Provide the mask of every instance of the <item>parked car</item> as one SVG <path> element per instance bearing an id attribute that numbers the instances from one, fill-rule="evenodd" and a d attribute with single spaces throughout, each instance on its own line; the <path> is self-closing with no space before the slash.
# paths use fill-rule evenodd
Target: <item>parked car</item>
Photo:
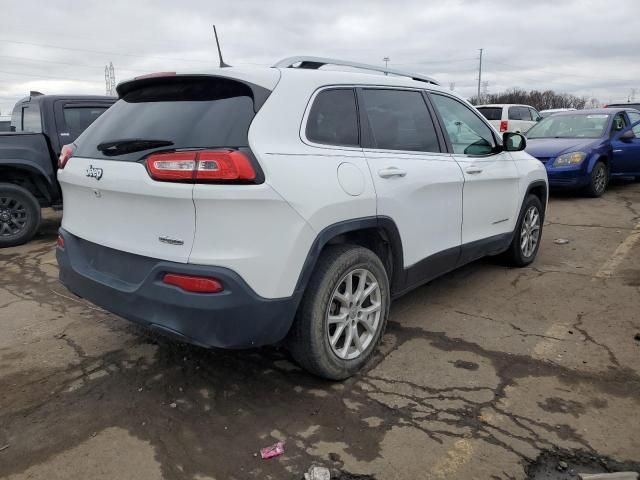
<path id="1" fill-rule="evenodd" d="M 549 116 L 559 112 L 570 111 L 574 111 L 577 109 L 573 108 L 554 108 L 556 109 L 551 109 L 541 110 L 539 113 L 542 118 L 545 118 Z"/>
<path id="2" fill-rule="evenodd" d="M 11 133 L 0 133 L 0 248 L 17 245 L 28 242 L 38 230 L 41 217 L 40 209 L 44 207 L 60 208 L 62 204 L 61 192 L 56 178 L 57 160 L 63 145 L 74 141 L 82 131 L 107 109 L 116 99 L 112 97 L 44 95 L 33 91 L 31 95 L 21 100 L 15 105 L 11 119 Z"/>
<path id="3" fill-rule="evenodd" d="M 640 103 L 636 103 L 629 102 L 625 103 L 615 103 L 607 105 L 605 105 L 605 108 L 629 108 L 634 109 L 640 111 Z"/>
<path id="4" fill-rule="evenodd" d="M 546 166 L 550 186 L 579 189 L 584 189 L 589 196 L 597 197 L 605 193 L 610 177 L 625 176 L 634 176 L 640 180 L 640 112 L 632 109 L 603 108 L 570 112 L 561 112 L 546 118 L 527 132 L 527 152 L 539 159 Z"/>
<path id="5" fill-rule="evenodd" d="M 525 138 L 512 132 L 500 137 L 471 105 L 425 76 L 388 70 L 391 75 L 318 69 L 327 64 L 380 71 L 379 67 L 312 57 L 294 57 L 269 68 L 223 68 L 207 74 L 162 75 L 123 82 L 116 88 L 121 99 L 62 152 L 58 176 L 66 200 L 57 252 L 61 282 L 74 293 L 121 316 L 165 334 L 205 347 L 243 348 L 285 342 L 300 365 L 323 378 L 343 379 L 358 371 L 373 354 L 386 325 L 391 300 L 448 271 L 486 255 L 503 254 L 512 265 L 523 266 L 533 262 L 539 247 L 547 198 L 545 167 L 523 151 Z"/>
<path id="6" fill-rule="evenodd" d="M 523 133 L 527 131 L 542 118 L 536 109 L 528 105 L 508 104 L 491 104 L 489 105 L 480 105 L 476 107 L 499 132 L 512 132 Z"/>
<path id="7" fill-rule="evenodd" d="M 0 133 L 3 132 L 8 132 L 12 130 L 10 128 L 11 124 L 11 118 L 10 116 L 0 115 Z"/>

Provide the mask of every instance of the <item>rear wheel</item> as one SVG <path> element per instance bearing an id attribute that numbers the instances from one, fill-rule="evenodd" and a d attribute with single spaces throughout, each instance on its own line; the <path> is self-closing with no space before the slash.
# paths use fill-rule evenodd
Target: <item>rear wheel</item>
<path id="1" fill-rule="evenodd" d="M 320 257 L 317 267 L 307 287 L 288 340 L 290 350 L 294 358 L 303 368 L 321 377 L 333 380 L 340 380 L 350 377 L 363 367 L 373 354 L 386 326 L 390 300 L 388 277 L 382 262 L 372 251 L 359 246 L 340 245 L 327 248 Z"/>
<path id="2" fill-rule="evenodd" d="M 595 164 L 591 173 L 589 185 L 586 188 L 587 195 L 591 197 L 600 197 L 605 191 L 609 182 L 609 174 L 607 166 L 604 162 L 599 161 Z"/>
<path id="3" fill-rule="evenodd" d="M 523 267 L 532 263 L 536 256 L 539 248 L 542 232 L 544 217 L 542 205 L 539 198 L 534 195 L 529 195 L 524 202 L 512 242 L 508 250 L 505 252 L 504 257 L 508 264 L 518 267 Z"/>
<path id="4" fill-rule="evenodd" d="M 27 190 L 17 185 L 6 183 L 0 183 L 0 248 L 19 245 L 28 242 L 36 233 L 40 224 L 41 216 L 40 207 L 36 198 Z"/>

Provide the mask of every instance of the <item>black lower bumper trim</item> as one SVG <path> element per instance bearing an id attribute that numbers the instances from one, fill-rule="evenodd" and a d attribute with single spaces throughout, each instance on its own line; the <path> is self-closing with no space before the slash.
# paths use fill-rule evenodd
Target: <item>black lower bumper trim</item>
<path id="1" fill-rule="evenodd" d="M 277 343 L 285 337 L 293 321 L 298 302 L 296 296 L 278 299 L 266 299 L 256 294 L 238 274 L 227 268 L 186 264 L 165 261 L 123 252 L 88 242 L 60 228 L 60 233 L 64 238 L 64 249 L 58 248 L 56 254 L 60 270 L 60 281 L 72 292 L 124 318 L 149 327 L 158 332 L 202 346 L 228 348 L 244 348 Z M 202 294 L 186 292 L 177 287 L 162 283 L 161 279 L 165 272 L 215 277 L 222 282 L 225 291 L 215 294 Z"/>

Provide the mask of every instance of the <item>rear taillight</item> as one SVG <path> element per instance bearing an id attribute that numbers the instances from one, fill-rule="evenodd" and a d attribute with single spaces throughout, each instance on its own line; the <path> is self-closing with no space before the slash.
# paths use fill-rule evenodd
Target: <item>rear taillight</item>
<path id="1" fill-rule="evenodd" d="M 153 179 L 161 181 L 185 181 L 208 182 L 243 181 L 253 181 L 256 177 L 256 172 L 249 158 L 242 152 L 235 150 L 201 150 L 199 151 L 173 152 L 153 154 L 146 159 L 146 163 L 149 174 Z"/>
<path id="2" fill-rule="evenodd" d="M 64 249 L 65 243 L 64 238 L 62 235 L 58 234 L 57 241 L 57 247 L 61 249 Z"/>
<path id="3" fill-rule="evenodd" d="M 74 151 L 74 144 L 63 145 L 58 160 L 58 169 L 64 169 L 67 163 L 72 156 Z"/>
<path id="4" fill-rule="evenodd" d="M 508 131 L 508 121 L 504 120 L 500 122 L 500 130 L 498 131 L 502 132 L 500 133 Z"/>
<path id="5" fill-rule="evenodd" d="M 224 289 L 220 281 L 214 278 L 186 275 L 180 274 L 166 273 L 163 278 L 163 283 L 170 285 L 176 286 L 186 291 L 196 293 L 218 293 L 223 291 Z"/>

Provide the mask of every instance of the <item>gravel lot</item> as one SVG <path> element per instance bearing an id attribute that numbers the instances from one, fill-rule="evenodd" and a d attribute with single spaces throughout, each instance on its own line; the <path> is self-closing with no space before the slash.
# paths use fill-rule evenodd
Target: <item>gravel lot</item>
<path id="1" fill-rule="evenodd" d="M 477 262 L 429 284 L 400 299 L 392 306 L 390 324 L 379 356 L 368 371 L 343 383 L 328 383 L 306 375 L 289 360 L 286 351 L 276 348 L 234 352 L 208 351 L 150 336 L 144 331 L 69 294 L 58 282 L 54 240 L 61 215 L 50 212 L 39 236 L 30 245 L 0 251 L 0 477 L 14 479 L 300 479 L 311 464 L 324 465 L 339 472 L 374 476 L 378 479 L 524 479 L 528 465 L 546 450 L 579 451 L 623 462 L 640 461 L 640 335 L 640 283 L 640 183 L 615 183 L 600 200 L 561 195 L 552 196 L 538 260 L 529 269 L 507 269 L 490 260 Z M 261 461 L 258 450 L 279 440 L 286 441 L 284 456 Z M 566 245 L 553 242 L 559 238 L 570 240 Z"/>

